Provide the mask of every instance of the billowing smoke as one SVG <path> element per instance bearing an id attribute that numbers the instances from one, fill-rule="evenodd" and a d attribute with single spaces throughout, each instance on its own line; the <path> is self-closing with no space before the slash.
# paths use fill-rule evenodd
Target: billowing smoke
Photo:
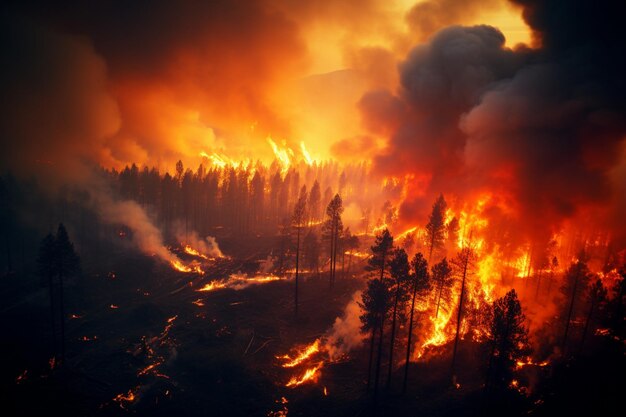
<path id="1" fill-rule="evenodd" d="M 356 291 L 353 295 L 350 301 L 345 308 L 342 316 L 336 318 L 332 328 L 326 338 L 325 349 L 328 353 L 330 359 L 335 360 L 346 354 L 356 347 L 360 346 L 366 336 L 361 331 L 361 325 L 360 316 L 362 313 L 359 303 L 361 299 L 361 291 Z"/>
<path id="2" fill-rule="evenodd" d="M 624 160 L 623 146 L 626 133 L 626 84 L 624 78 L 626 59 L 621 52 L 626 35 L 626 30 L 621 21 L 626 5 L 614 1 L 599 8 L 591 1 L 559 2 L 533 0 L 516 2 L 524 7 L 524 17 L 533 30 L 540 46 L 536 49 L 507 49 L 500 30 L 489 26 L 451 27 L 439 31 L 426 43 L 415 47 L 399 66 L 400 85 L 397 92 L 373 91 L 365 95 L 360 103 L 364 119 L 372 132 L 390 137 L 386 150 L 375 159 L 376 170 L 382 174 L 401 177 L 406 174 L 428 177 L 426 190 L 409 190 L 400 217 L 424 219 L 435 196 L 441 192 L 464 199 L 488 190 L 530 237 L 549 234 L 565 220 L 585 215 L 599 226 L 610 227 L 624 239 L 626 232 L 624 223 L 601 224 L 613 219 L 626 179 L 616 173 Z"/>
<path id="3" fill-rule="evenodd" d="M 164 246 L 162 235 L 160 231 L 149 218 L 145 211 L 135 201 L 115 201 L 106 195 L 100 195 L 96 199 L 103 222 L 114 224 L 122 224 L 128 227 L 132 232 L 132 236 L 133 240 L 141 251 L 150 255 L 154 254 L 164 261 L 170 262 L 178 258 Z"/>
<path id="4" fill-rule="evenodd" d="M 196 231 L 185 233 L 184 228 L 179 227 L 176 233 L 176 237 L 181 245 L 188 245 L 195 250 L 199 251 L 201 254 L 211 258 L 219 258 L 224 256 L 215 238 L 211 236 L 206 236 L 205 238 L 201 238 Z"/>

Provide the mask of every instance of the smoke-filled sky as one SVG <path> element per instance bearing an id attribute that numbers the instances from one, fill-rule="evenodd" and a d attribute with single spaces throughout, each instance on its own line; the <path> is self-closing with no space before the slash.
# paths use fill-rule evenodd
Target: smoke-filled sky
<path id="1" fill-rule="evenodd" d="M 401 210 L 405 218 L 424 214 L 433 196 L 444 191 L 461 197 L 487 190 L 521 216 L 544 224 L 555 219 L 569 218 L 589 208 L 602 211 L 602 220 L 621 230 L 624 226 L 626 106 L 624 2 L 523 0 L 323 1 L 319 0 L 129 1 L 22 1 L 3 2 L 0 32 L 2 101 L 1 114 L 0 168 L 27 172 L 52 170 L 70 172 L 87 161 L 118 168 L 132 162 L 170 169 L 179 158 L 192 168 L 202 162 L 199 152 L 218 152 L 233 158 L 270 159 L 268 136 L 295 149 L 303 140 L 314 158 L 346 160 L 371 159 L 375 174 L 414 179 L 421 186 L 410 189 Z"/>

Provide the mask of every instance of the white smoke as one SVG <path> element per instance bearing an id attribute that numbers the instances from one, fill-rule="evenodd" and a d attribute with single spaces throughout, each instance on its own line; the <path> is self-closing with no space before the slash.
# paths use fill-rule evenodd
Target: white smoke
<path id="1" fill-rule="evenodd" d="M 207 236 L 204 238 L 199 237 L 198 233 L 194 231 L 191 233 L 184 233 L 182 230 L 178 229 L 176 233 L 176 237 L 180 244 L 185 245 L 190 245 L 194 249 L 211 258 L 219 258 L 224 257 L 215 238 L 211 236 Z"/>
<path id="2" fill-rule="evenodd" d="M 329 334 L 326 338 L 325 348 L 331 360 L 335 360 L 346 354 L 356 347 L 360 346 L 366 336 L 361 331 L 361 326 L 360 315 L 363 313 L 359 305 L 362 292 L 359 290 L 354 293 L 350 301 L 346 306 L 342 317 L 337 317 Z"/>
<path id="3" fill-rule="evenodd" d="M 102 216 L 103 221 L 112 224 L 122 224 L 131 229 L 133 241 L 139 248 L 142 252 L 155 255 L 167 262 L 179 259 L 164 246 L 161 232 L 152 222 L 145 211 L 135 201 L 115 201 L 106 195 L 102 194 L 97 197 L 97 201 L 99 212 Z"/>

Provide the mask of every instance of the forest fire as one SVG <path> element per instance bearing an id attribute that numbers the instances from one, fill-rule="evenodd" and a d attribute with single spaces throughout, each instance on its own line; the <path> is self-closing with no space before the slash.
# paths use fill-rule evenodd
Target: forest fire
<path id="1" fill-rule="evenodd" d="M 202 258 L 203 259 L 207 260 L 209 259 L 208 257 L 197 250 L 193 248 L 189 245 L 185 245 L 184 248 L 184 252 L 190 255 Z"/>
<path id="2" fill-rule="evenodd" d="M 618 393 L 624 391 L 626 358 L 626 113 L 625 2 L 523 0 L 434 0 L 345 2 L 328 8 L 311 1 L 195 2 L 158 2 L 144 9 L 119 1 L 82 8 L 43 2 L 10 2 L 0 17 L 3 95 L 0 129 L 0 293 L 4 328 L 6 407 L 20 414 L 135 415 L 352 415 L 511 415 L 603 414 L 624 408 Z"/>
<path id="3" fill-rule="evenodd" d="M 321 361 L 319 364 L 313 367 L 306 370 L 300 377 L 294 376 L 287 382 L 285 386 L 291 388 L 299 386 L 306 383 L 313 382 L 317 382 L 320 375 L 320 370 L 323 364 Z"/>
<path id="4" fill-rule="evenodd" d="M 313 343 L 305 347 L 303 350 L 299 351 L 296 357 L 292 358 L 288 355 L 278 356 L 275 358 L 285 360 L 286 362 L 282 364 L 282 367 L 289 368 L 294 367 L 299 365 L 303 362 L 308 359 L 314 354 L 320 352 L 320 339 L 316 339 Z"/>
<path id="5" fill-rule="evenodd" d="M 202 292 L 208 292 L 220 289 L 224 289 L 228 288 L 236 290 L 240 290 L 246 288 L 251 285 L 258 285 L 283 280 L 287 279 L 275 275 L 259 276 L 254 276 L 250 277 L 239 274 L 232 274 L 227 280 L 215 280 L 207 283 L 202 287 L 195 291 Z"/>

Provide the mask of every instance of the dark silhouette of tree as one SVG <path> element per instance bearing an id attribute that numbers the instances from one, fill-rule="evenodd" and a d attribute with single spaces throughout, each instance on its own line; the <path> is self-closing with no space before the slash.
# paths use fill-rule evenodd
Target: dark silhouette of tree
<path id="1" fill-rule="evenodd" d="M 320 253 L 319 240 L 316 233 L 312 230 L 309 230 L 307 234 L 305 235 L 303 243 L 303 258 L 304 258 L 306 267 L 311 271 L 315 271 L 319 277 L 319 261 Z"/>
<path id="2" fill-rule="evenodd" d="M 459 236 L 460 229 L 459 222 L 456 216 L 450 220 L 446 226 L 447 238 L 448 246 L 449 250 L 455 250 L 458 244 Z"/>
<path id="3" fill-rule="evenodd" d="M 316 179 L 310 191 L 309 196 L 308 204 L 309 210 L 309 218 L 310 222 L 316 222 L 320 221 L 321 215 L 321 192 L 319 183 Z"/>
<path id="4" fill-rule="evenodd" d="M 378 348 L 375 371 L 374 388 L 374 397 L 376 400 L 378 390 L 382 352 L 382 348 L 384 323 L 389 314 L 391 306 L 391 295 L 389 285 L 389 280 L 375 278 L 368 281 L 368 285 L 362 296 L 362 302 L 360 305 L 364 313 L 360 317 L 362 324 L 362 330 L 366 332 L 370 332 L 370 352 L 369 357 L 367 386 L 368 392 L 371 385 L 371 379 L 374 349 L 376 336 L 378 332 Z"/>
<path id="5" fill-rule="evenodd" d="M 440 195 L 433 205 L 429 220 L 425 227 L 426 231 L 426 236 L 429 248 L 429 254 L 428 261 L 431 262 L 433 250 L 443 246 L 445 235 L 445 221 L 446 203 L 442 194 Z"/>
<path id="6" fill-rule="evenodd" d="M 423 255 L 420 252 L 416 253 L 411 261 L 411 271 L 409 275 L 409 279 L 408 286 L 411 292 L 411 300 L 407 347 L 406 352 L 403 386 L 403 393 L 406 392 L 411 351 L 412 347 L 412 339 L 414 319 L 415 303 L 418 296 L 423 297 L 427 295 L 430 290 L 430 278 L 428 272 L 428 264 Z"/>
<path id="7" fill-rule="evenodd" d="M 440 309 L 441 301 L 443 297 L 448 298 L 450 290 L 454 282 L 454 278 L 452 275 L 452 269 L 446 259 L 446 257 L 432 267 L 432 280 L 437 287 L 436 302 L 436 312 L 435 317 L 437 317 Z"/>
<path id="8" fill-rule="evenodd" d="M 461 250 L 453 261 L 459 277 L 461 280 L 461 288 L 459 296 L 455 338 L 454 343 L 451 369 L 452 373 L 453 383 L 456 383 L 456 369 L 455 369 L 461 325 L 463 317 L 463 306 L 466 289 L 466 282 L 469 274 L 470 274 L 473 267 L 473 262 L 475 258 L 475 254 L 471 247 L 467 246 Z"/>
<path id="9" fill-rule="evenodd" d="M 496 300 L 493 304 L 487 344 L 490 348 L 489 364 L 487 372 L 487 380 L 486 387 L 494 386 L 500 388 L 508 387 L 516 361 L 529 354 L 528 329 L 524 324 L 525 318 L 515 290 L 511 289 L 505 296 Z"/>
<path id="10" fill-rule="evenodd" d="M 54 292 L 54 278 L 56 270 L 55 247 L 55 238 L 50 232 L 42 241 L 40 245 L 37 261 L 38 271 L 41 277 L 45 279 L 47 283 L 49 292 L 50 314 L 52 337 L 53 357 L 56 362 L 57 350 L 57 338 L 56 334 Z"/>
<path id="11" fill-rule="evenodd" d="M 591 275 L 585 260 L 585 254 L 581 253 L 577 261 L 571 264 L 565 274 L 563 284 L 561 288 L 561 292 L 565 298 L 565 303 L 563 306 L 564 315 L 563 316 L 565 327 L 561 347 L 564 355 L 567 345 L 567 341 L 571 320 L 575 316 L 577 311 L 575 309 L 576 303 L 581 297 L 588 284 Z"/>
<path id="12" fill-rule="evenodd" d="M 393 305 L 391 319 L 392 319 L 391 326 L 389 358 L 388 370 L 386 386 L 390 386 L 394 360 L 394 348 L 396 336 L 396 323 L 399 319 L 398 314 L 400 311 L 405 312 L 408 299 L 409 267 L 408 256 L 405 250 L 401 248 L 395 248 L 392 252 L 389 267 L 391 279 L 391 284 L 394 295 L 393 298 Z"/>
<path id="13" fill-rule="evenodd" d="M 581 337 L 580 351 L 582 352 L 584 345 L 588 332 L 590 324 L 593 321 L 594 315 L 600 306 L 606 301 L 607 297 L 607 291 L 600 279 L 597 279 L 590 287 L 587 294 L 587 303 L 589 307 L 587 315 L 585 321 L 582 338 Z"/>
<path id="14" fill-rule="evenodd" d="M 64 225 L 60 223 L 55 237 L 54 254 L 54 271 L 59 280 L 59 299 L 61 319 L 60 321 L 61 343 L 61 363 L 65 364 L 65 316 L 64 293 L 64 281 L 77 273 L 79 269 L 80 263 L 78 255 L 74 252 L 74 247 L 70 240 Z"/>
<path id="15" fill-rule="evenodd" d="M 295 314 L 298 315 L 298 294 L 299 272 L 300 248 L 301 233 L 302 229 L 305 225 L 306 213 L 306 207 L 307 193 L 306 186 L 303 186 L 301 190 L 299 198 L 295 205 L 291 221 L 292 228 L 295 230 L 296 238 L 296 252 L 295 275 L 295 292 L 294 296 L 295 308 Z"/>
<path id="16" fill-rule="evenodd" d="M 359 237 L 351 233 L 349 228 L 346 229 L 343 235 L 342 244 L 342 248 L 349 253 L 348 265 L 347 270 L 347 274 L 349 275 L 351 268 L 352 261 L 354 249 L 355 250 L 359 248 Z"/>
<path id="17" fill-rule="evenodd" d="M 330 259 L 329 282 L 330 287 L 333 287 L 336 277 L 336 265 L 339 242 L 339 237 L 343 229 L 343 225 L 341 217 L 344 209 L 342 204 L 342 200 L 338 193 L 329 203 L 326 209 L 326 220 L 324 224 L 324 236 L 329 240 L 330 246 Z"/>
<path id="18" fill-rule="evenodd" d="M 376 235 L 374 246 L 371 246 L 372 255 L 368 260 L 367 270 L 372 271 L 380 271 L 380 280 L 384 279 L 386 270 L 388 266 L 388 258 L 393 248 L 393 238 L 388 229 L 384 229 L 382 232 Z"/>

